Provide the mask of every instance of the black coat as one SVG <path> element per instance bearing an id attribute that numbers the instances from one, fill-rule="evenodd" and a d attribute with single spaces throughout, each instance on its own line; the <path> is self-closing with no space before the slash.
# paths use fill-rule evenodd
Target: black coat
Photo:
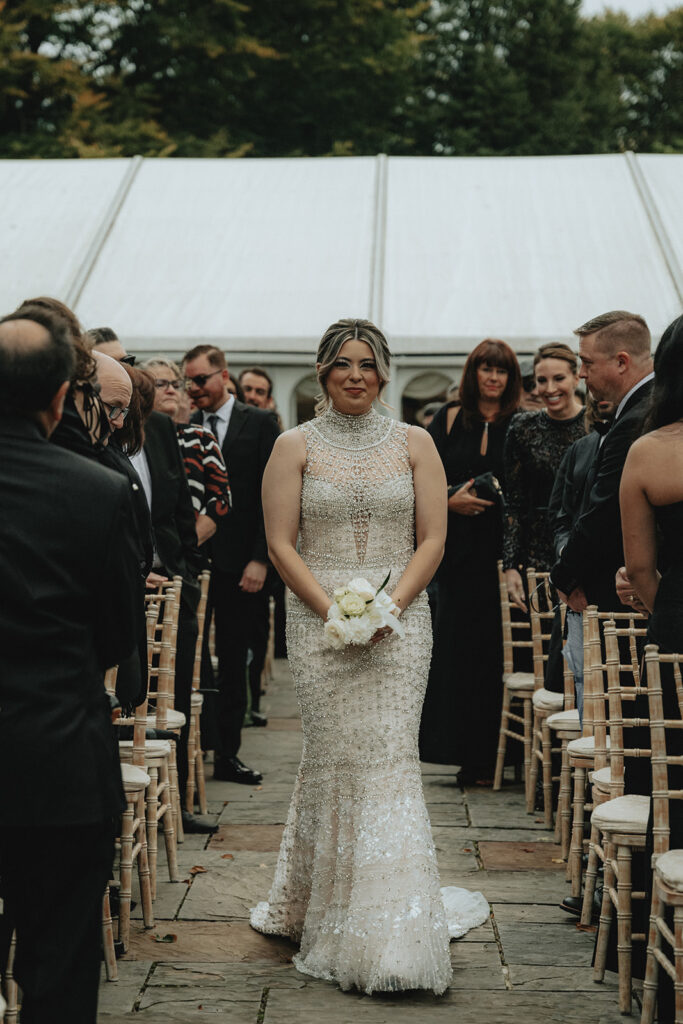
<path id="1" fill-rule="evenodd" d="M 103 671 L 132 654 L 136 637 L 135 607 L 131 596 L 138 582 L 134 550 L 131 501 L 127 482 L 113 472 L 48 442 L 35 422 L 22 418 L 0 419 L 0 826 L 19 825 L 49 826 L 101 822 L 119 813 L 124 805 L 118 756 L 112 736 L 109 703 L 103 688 Z"/>
<path id="2" fill-rule="evenodd" d="M 225 438 L 221 447 L 228 471 L 233 502 L 231 515 L 224 518 L 211 541 L 212 562 L 216 569 L 226 572 L 241 573 L 247 563 L 253 559 L 265 563 L 268 559 L 261 495 L 263 473 L 280 430 L 272 413 L 248 405 L 235 400 Z M 193 414 L 192 423 L 203 424 L 202 412 Z"/>
<path id="3" fill-rule="evenodd" d="M 619 504 L 619 489 L 624 463 L 630 446 L 640 433 L 652 385 L 649 381 L 637 389 L 626 404 L 619 417 L 613 421 L 595 457 L 586 485 L 579 515 L 572 528 L 562 552 L 552 571 L 552 581 L 559 589 L 568 594 L 577 586 L 582 586 L 589 604 L 597 604 L 601 610 L 624 610 L 616 594 L 615 574 L 624 563 L 624 557 Z"/>
<path id="4" fill-rule="evenodd" d="M 168 416 L 157 412 L 152 412 L 146 423 L 144 449 L 149 467 L 152 483 L 152 501 L 151 514 L 156 550 L 164 568 L 173 575 L 179 575 L 188 580 L 194 579 L 202 566 L 197 544 L 195 517 L 186 473 L 179 446 L 175 424 Z"/>
<path id="5" fill-rule="evenodd" d="M 598 451 L 601 434 L 593 430 L 588 434 L 574 442 L 566 451 L 559 466 L 548 506 L 548 518 L 554 534 L 555 552 L 558 559 L 567 541 L 572 527 L 579 514 L 583 503 L 585 487 Z"/>

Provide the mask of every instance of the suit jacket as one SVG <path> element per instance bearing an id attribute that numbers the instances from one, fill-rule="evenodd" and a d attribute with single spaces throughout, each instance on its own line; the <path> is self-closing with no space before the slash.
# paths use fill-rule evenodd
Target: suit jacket
<path id="1" fill-rule="evenodd" d="M 220 523 L 211 543 L 213 565 L 221 571 L 240 573 L 249 561 L 254 560 L 266 563 L 268 559 L 261 495 L 263 473 L 280 429 L 271 412 L 259 409 L 235 400 L 222 449 L 229 477 L 233 501 L 232 513 Z M 190 422 L 202 424 L 204 415 L 197 411 Z"/>
<path id="2" fill-rule="evenodd" d="M 590 433 L 574 442 L 566 451 L 558 468 L 548 507 L 547 515 L 553 531 L 556 558 L 559 558 L 568 540 L 572 527 L 582 508 L 587 480 L 592 477 L 594 461 L 598 452 L 601 434 L 593 429 Z"/>
<path id="3" fill-rule="evenodd" d="M 49 443 L 35 422 L 17 417 L 0 417 L 0 825 L 63 825 L 101 822 L 119 813 L 124 805 L 118 756 L 112 733 L 109 702 L 103 687 L 103 670 L 131 655 L 136 639 L 135 607 L 130 595 L 139 583 L 133 541 L 133 515 L 128 484 L 120 476 L 76 454 Z"/>
<path id="4" fill-rule="evenodd" d="M 201 562 L 197 544 L 195 517 L 187 477 L 178 442 L 175 424 L 168 416 L 157 412 L 152 412 L 145 425 L 144 451 L 148 462 L 152 484 L 152 499 L 151 516 L 157 553 L 164 567 L 173 575 L 180 575 L 187 580 L 193 579 L 201 569 Z"/>
<path id="5" fill-rule="evenodd" d="M 563 550 L 552 571 L 552 581 L 562 592 L 569 593 L 577 586 L 582 586 L 589 604 L 597 604 L 601 610 L 622 610 L 622 605 L 617 596 L 614 579 L 616 572 L 624 563 L 624 557 L 619 504 L 619 489 L 623 467 L 629 448 L 640 432 L 652 385 L 649 381 L 640 387 L 630 398 L 618 418 L 614 420 L 596 455 L 587 481 L 579 516 L 573 526 Z"/>

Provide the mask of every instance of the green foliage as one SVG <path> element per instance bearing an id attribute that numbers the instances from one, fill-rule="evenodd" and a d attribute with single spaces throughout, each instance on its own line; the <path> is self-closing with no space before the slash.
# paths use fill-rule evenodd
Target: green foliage
<path id="1" fill-rule="evenodd" d="M 683 152 L 683 9 L 633 22 L 616 13 L 586 20 L 579 15 L 579 0 L 277 0 L 51 0 L 0 0 L 0 157 L 187 156 L 267 156 L 395 154 L 512 154 L 606 152 L 628 149 L 659 152 Z"/>

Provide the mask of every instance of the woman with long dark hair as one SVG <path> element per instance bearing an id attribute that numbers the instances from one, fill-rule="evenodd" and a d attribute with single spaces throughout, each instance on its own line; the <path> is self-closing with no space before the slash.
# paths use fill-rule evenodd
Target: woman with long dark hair
<path id="1" fill-rule="evenodd" d="M 493 777 L 500 715 L 502 660 L 500 645 L 500 617 L 497 566 L 502 544 L 502 503 L 489 476 L 487 497 L 483 496 L 481 474 L 491 474 L 496 482 L 502 479 L 504 441 L 510 418 L 518 408 L 521 386 L 519 366 L 513 350 L 503 340 L 485 339 L 473 350 L 466 362 L 459 391 L 460 403 L 450 402 L 437 413 L 429 429 L 443 463 L 449 487 L 448 528 L 444 557 L 437 575 L 438 591 L 433 655 L 420 732 L 421 760 L 462 766 L 463 781 L 485 781 Z"/>

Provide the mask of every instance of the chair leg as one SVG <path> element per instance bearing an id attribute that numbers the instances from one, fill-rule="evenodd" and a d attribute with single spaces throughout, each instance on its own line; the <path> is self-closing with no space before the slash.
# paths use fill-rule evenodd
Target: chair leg
<path id="1" fill-rule="evenodd" d="M 617 910 L 618 940 L 617 944 L 619 988 L 619 1009 L 622 1014 L 631 1014 L 632 931 L 632 897 L 631 868 L 631 850 L 626 846 L 618 845 L 617 850 L 618 878 L 617 883 Z"/>
<path id="2" fill-rule="evenodd" d="M 179 881 L 177 861 L 177 847 L 174 826 L 174 818 L 172 804 L 172 796 L 169 781 L 168 767 L 166 763 L 162 769 L 161 783 L 165 785 L 164 799 L 165 803 L 165 809 L 161 816 L 161 822 L 164 834 L 164 839 L 167 857 L 167 862 L 169 881 L 174 882 Z"/>
<path id="3" fill-rule="evenodd" d="M 572 837 L 570 851 L 572 896 L 579 898 L 581 891 L 584 821 L 584 815 L 586 776 L 586 768 L 578 765 L 575 770 L 572 833 Z"/>
<path id="4" fill-rule="evenodd" d="M 130 911 L 132 895 L 132 867 L 135 796 L 127 796 L 127 802 L 126 809 L 122 816 L 121 836 L 120 871 L 119 919 L 118 939 L 123 943 L 124 952 L 128 948 L 130 935 Z"/>
<path id="5" fill-rule="evenodd" d="M 588 861 L 585 877 L 584 895 L 582 907 L 581 922 L 582 925 L 590 925 L 592 917 L 593 902 L 598 873 L 599 861 L 599 857 L 596 851 L 596 845 L 600 840 L 600 831 L 593 825 L 591 832 Z"/>
<path id="6" fill-rule="evenodd" d="M 657 917 L 661 915 L 663 907 L 658 895 L 655 882 L 653 882 L 653 891 L 649 923 L 649 929 L 646 968 L 643 990 L 641 1024 L 653 1024 L 657 994 L 659 967 L 654 951 L 656 949 L 661 950 L 662 937 L 656 923 Z"/>
<path id="7" fill-rule="evenodd" d="M 196 723 L 197 713 L 193 707 L 190 713 L 190 720 L 188 734 L 188 744 L 187 757 L 188 769 L 186 791 L 182 796 L 184 797 L 184 805 L 187 812 L 191 814 L 194 812 L 194 799 L 196 784 Z"/>
<path id="8" fill-rule="evenodd" d="M 552 752 L 550 728 L 547 723 L 547 719 L 545 716 L 541 721 L 542 739 L 542 761 L 543 783 L 544 821 L 545 826 L 548 830 L 553 828 L 552 776 Z"/>
<path id="9" fill-rule="evenodd" d="M 674 909 L 674 923 L 675 945 L 674 964 L 675 962 L 675 1024 L 683 1024 L 683 907 L 676 906 Z"/>
<path id="10" fill-rule="evenodd" d="M 147 767 L 147 772 L 150 778 L 150 784 L 147 788 L 146 805 L 146 822 L 148 854 L 150 873 L 150 881 L 152 900 L 156 899 L 157 891 L 158 836 L 157 806 L 158 802 L 158 767 Z"/>
<path id="11" fill-rule="evenodd" d="M 508 728 L 510 704 L 510 692 L 507 685 L 503 683 L 503 697 L 496 764 L 494 777 L 493 790 L 496 791 L 500 789 L 502 785 L 506 750 L 507 738 L 505 731 Z"/>
<path id="12" fill-rule="evenodd" d="M 560 787 L 558 801 L 558 816 L 560 823 L 560 833 L 561 855 L 563 859 L 567 861 L 567 878 L 570 878 L 569 856 L 571 833 L 571 769 L 567 746 L 567 739 L 562 739 L 561 744 L 561 762 Z"/>
<path id="13" fill-rule="evenodd" d="M 610 890 L 614 888 L 615 878 L 613 863 L 613 848 L 606 835 L 603 844 L 605 853 L 604 872 L 604 883 L 603 894 L 595 954 L 593 978 L 597 982 L 603 982 L 606 965 L 609 935 L 613 907 Z"/>
<path id="14" fill-rule="evenodd" d="M 176 744 L 171 742 L 171 753 L 168 765 L 169 793 L 169 797 L 173 818 L 173 824 L 177 843 L 184 843 L 184 833 L 182 823 L 182 817 L 180 805 L 177 764 Z"/>
<path id="15" fill-rule="evenodd" d="M 118 973 L 114 942 L 113 925 L 111 914 L 109 892 L 109 886 L 107 885 L 103 898 L 102 907 L 102 936 L 106 975 L 108 981 L 113 982 L 118 981 Z"/>
<path id="16" fill-rule="evenodd" d="M 203 814 L 208 814 L 208 806 L 206 792 L 205 773 L 203 755 L 200 742 L 198 737 L 197 748 L 196 767 L 197 791 L 200 812 Z M 200 725 L 198 721 L 197 730 L 200 737 Z"/>
<path id="17" fill-rule="evenodd" d="M 529 795 L 531 789 L 530 778 L 532 763 L 533 717 L 533 709 L 531 699 L 523 699 L 524 734 L 524 771 L 525 785 L 528 807 Z"/>
<path id="18" fill-rule="evenodd" d="M 145 806 L 145 795 L 141 792 L 136 801 L 136 815 L 138 823 L 137 831 L 138 835 L 139 849 L 137 858 L 138 870 L 138 876 L 144 924 L 145 928 L 151 928 L 154 924 L 150 870 L 146 833 Z"/>
<path id="19" fill-rule="evenodd" d="M 526 802 L 526 813 L 530 814 L 534 812 L 535 798 L 538 774 L 538 766 L 541 755 L 541 743 L 538 732 L 536 717 L 534 713 L 532 729 L 531 758 L 529 770 L 527 777 Z"/>
<path id="20" fill-rule="evenodd" d="M 5 1024 L 15 1024 L 18 1018 L 19 993 L 19 989 L 13 974 L 16 949 L 16 933 L 13 931 L 10 946 L 6 970 L 4 975 L 6 1000 L 7 1004 L 4 1017 Z"/>

